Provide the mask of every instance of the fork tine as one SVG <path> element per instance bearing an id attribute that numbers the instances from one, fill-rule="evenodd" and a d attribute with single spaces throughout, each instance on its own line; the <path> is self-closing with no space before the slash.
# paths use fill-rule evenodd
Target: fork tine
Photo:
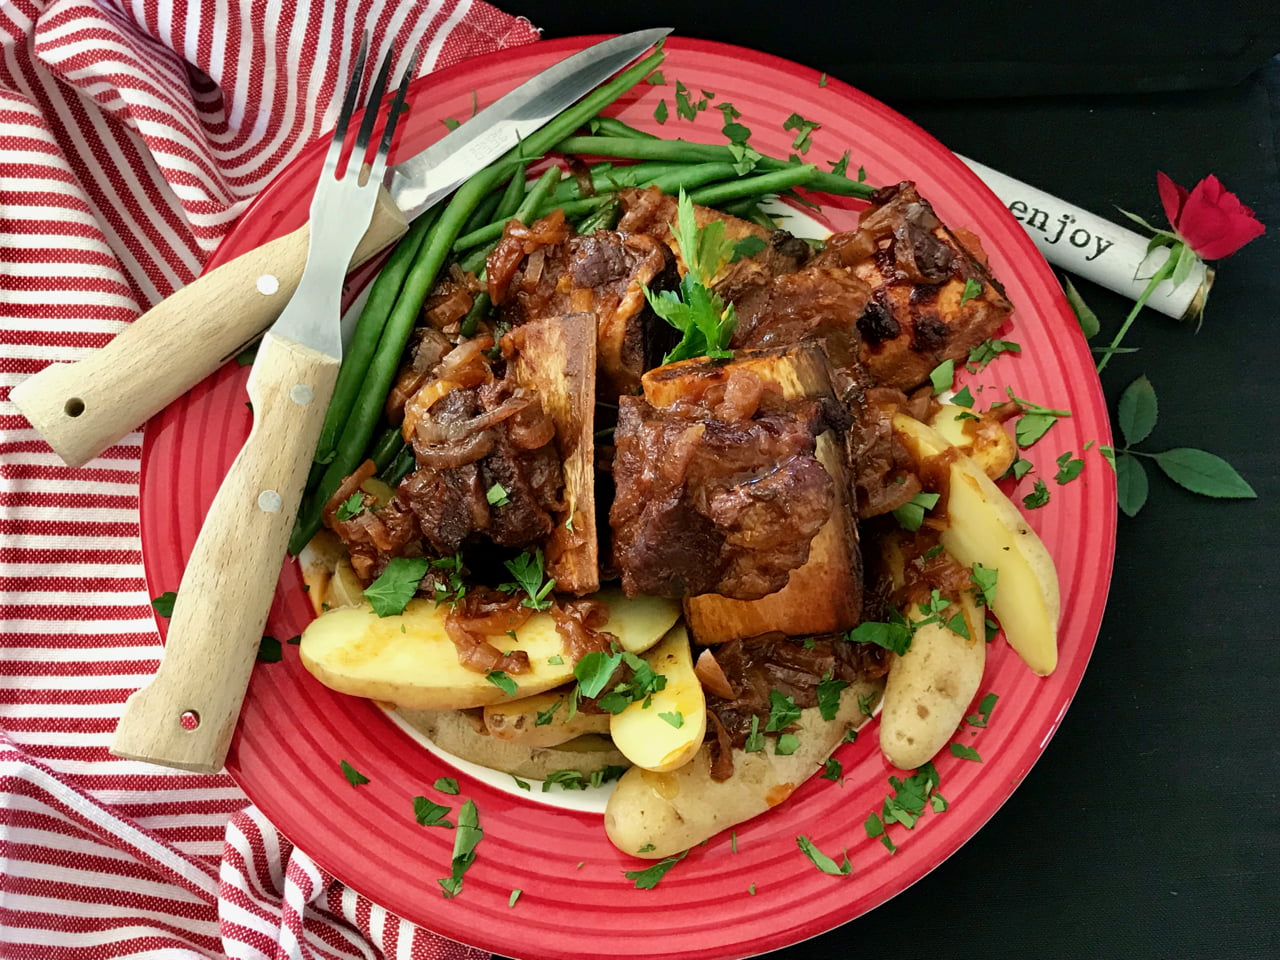
<path id="1" fill-rule="evenodd" d="M 339 117 L 334 129 L 333 138 L 325 159 L 325 168 L 330 174 L 336 169 L 346 135 L 350 119 L 355 107 L 367 57 L 369 42 L 369 35 L 367 30 L 362 33 L 361 41 L 345 94 Z"/>
<path id="2" fill-rule="evenodd" d="M 407 90 L 414 77 L 421 53 L 420 49 L 413 54 L 403 72 L 396 94 L 390 106 L 382 137 L 368 177 L 372 180 L 380 181 L 385 169 L 390 148 L 401 113 L 404 112 L 404 104 L 407 94 Z"/>
<path id="3" fill-rule="evenodd" d="M 385 54 L 372 87 L 366 100 L 365 111 L 348 167 L 349 175 L 353 170 L 358 175 L 366 157 L 367 149 L 379 116 L 389 74 L 394 55 L 394 48 L 390 47 Z"/>

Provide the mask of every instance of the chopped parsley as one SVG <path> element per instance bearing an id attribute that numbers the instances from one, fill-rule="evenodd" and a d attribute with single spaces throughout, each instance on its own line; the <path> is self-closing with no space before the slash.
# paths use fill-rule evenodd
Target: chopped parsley
<path id="1" fill-rule="evenodd" d="M 1058 419 L 1071 416 L 1071 411 L 1048 408 L 1014 395 L 1012 388 L 1007 388 L 1007 393 L 1012 400 L 1019 404 L 1024 411 L 1015 428 L 1015 438 L 1020 448 L 1026 448 L 1031 446 L 1045 435 Z"/>
<path id="2" fill-rule="evenodd" d="M 532 552 L 526 551 L 515 558 L 504 562 L 506 568 L 516 581 L 502 584 L 498 588 L 507 593 L 516 593 L 523 590 L 527 595 L 521 604 L 536 611 L 543 611 L 549 609 L 553 602 L 548 597 L 557 582 L 554 578 L 544 580 L 544 562 L 542 550 L 539 548 Z"/>
<path id="3" fill-rule="evenodd" d="M 665 124 L 669 116 L 669 108 L 664 97 L 659 102 L 653 113 L 655 121 L 659 124 Z"/>
<path id="4" fill-rule="evenodd" d="M 511 776 L 517 787 L 525 791 L 531 791 L 531 786 L 528 782 L 513 775 Z"/>
<path id="5" fill-rule="evenodd" d="M 443 557 L 431 561 L 430 569 L 444 574 L 444 581 L 437 578 L 434 588 L 434 599 L 437 607 L 447 602 L 455 606 L 465 595 L 466 587 L 462 578 L 463 564 L 460 552 L 451 557 Z"/>
<path id="6" fill-rule="evenodd" d="M 542 792 L 549 792 L 554 785 L 564 790 L 583 790 L 600 787 L 603 783 L 616 780 L 627 770 L 626 766 L 608 764 L 588 774 L 576 769 L 564 769 L 551 772 L 543 781 Z"/>
<path id="7" fill-rule="evenodd" d="M 821 123 L 807 120 L 797 113 L 793 112 L 783 123 L 782 128 L 786 131 L 796 131 L 791 147 L 801 154 L 807 153 L 812 144 L 811 135 L 813 131 L 820 129 Z"/>
<path id="8" fill-rule="evenodd" d="M 346 780 L 353 786 L 358 786 L 369 783 L 369 779 L 357 771 L 350 763 L 345 760 L 340 760 L 340 766 L 341 770 Z"/>
<path id="9" fill-rule="evenodd" d="M 1006 472 L 1002 475 L 1002 479 L 1008 477 L 1013 477 L 1015 481 L 1021 480 L 1034 466 L 1031 462 L 1019 456 L 1015 459 Z"/>
<path id="10" fill-rule="evenodd" d="M 765 727 L 765 732 L 778 732 L 800 719 L 801 715 L 801 708 L 796 705 L 793 699 L 774 689 L 770 691 L 770 714 Z"/>
<path id="11" fill-rule="evenodd" d="M 979 597 L 984 606 L 989 607 L 993 604 L 996 596 L 998 576 L 998 570 L 994 568 L 988 568 L 979 562 L 975 562 L 971 567 L 970 579 L 976 588 L 975 595 Z"/>
<path id="12" fill-rule="evenodd" d="M 800 835 L 795 839 L 799 848 L 815 867 L 823 873 L 834 876 L 848 876 L 852 870 L 852 866 L 847 855 L 847 850 L 842 850 L 843 862 L 838 864 L 831 858 L 820 851 L 806 835 Z"/>
<path id="13" fill-rule="evenodd" d="M 824 676 L 820 681 L 816 689 L 817 705 L 822 719 L 829 722 L 835 719 L 839 707 L 842 691 L 849 686 L 848 682 L 829 676 Z"/>
<path id="14" fill-rule="evenodd" d="M 357 490 L 338 507 L 335 518 L 339 521 L 348 521 L 359 515 L 364 510 L 363 499 L 363 494 Z"/>
<path id="15" fill-rule="evenodd" d="M 168 618 L 172 616 L 173 608 L 177 597 L 177 593 L 173 591 L 167 591 L 152 599 L 151 603 L 157 615 Z"/>
<path id="16" fill-rule="evenodd" d="M 486 673 L 486 679 L 495 686 L 502 690 L 506 695 L 514 697 L 518 692 L 518 687 L 515 681 L 503 671 L 499 670 L 494 670 Z"/>
<path id="17" fill-rule="evenodd" d="M 535 721 L 535 726 L 542 726 L 551 724 L 555 713 L 566 702 L 562 699 L 557 699 L 548 710 L 537 711 Z"/>
<path id="18" fill-rule="evenodd" d="M 486 492 L 486 500 L 489 505 L 500 507 L 508 505 L 510 501 L 507 490 L 499 483 L 495 482 Z"/>
<path id="19" fill-rule="evenodd" d="M 644 890 L 653 889 L 673 866 L 687 856 L 687 850 L 678 854 L 661 860 L 649 867 L 641 870 L 625 871 L 623 875 L 626 879 L 634 881 L 635 888 Z"/>
<path id="20" fill-rule="evenodd" d="M 509 908 L 513 908 L 523 891 L 519 888 L 514 888 L 511 892 L 508 901 Z"/>
<path id="21" fill-rule="evenodd" d="M 994 693 L 990 692 L 983 697 L 978 706 L 977 713 L 967 716 L 966 720 L 971 726 L 983 728 L 987 727 L 990 716 L 999 697 Z"/>
<path id="22" fill-rule="evenodd" d="M 683 727 L 684 723 L 684 718 L 682 713 L 678 711 L 659 713 L 659 717 L 674 728 L 678 729 Z"/>
<path id="23" fill-rule="evenodd" d="M 868 838 L 879 838 L 881 842 L 892 855 L 898 849 L 886 832 L 885 825 L 877 813 L 872 812 L 864 822 L 864 828 Z"/>
<path id="24" fill-rule="evenodd" d="M 873 643 L 899 655 L 905 654 L 910 646 L 913 633 L 910 625 L 904 620 L 900 622 L 879 622 L 869 621 L 859 625 L 845 635 L 844 640 L 851 642 Z"/>
<path id="25" fill-rule="evenodd" d="M 645 82 L 650 85 L 666 85 L 665 77 L 661 71 L 655 71 L 647 77 Z"/>
<path id="26" fill-rule="evenodd" d="M 728 346 L 738 323 L 734 305 L 726 303 L 721 295 L 710 288 L 715 276 L 733 256 L 737 242 L 725 237 L 725 222 L 717 218 L 701 227 L 697 225 L 692 202 L 682 188 L 679 195 L 677 223 L 671 227 L 687 269 L 680 283 L 679 291 L 663 291 L 656 293 L 646 286 L 645 291 L 649 304 L 662 319 L 682 333 L 682 339 L 663 359 L 663 364 L 699 356 L 724 359 L 733 356 Z"/>
<path id="27" fill-rule="evenodd" d="M 268 635 L 263 635 L 260 640 L 259 648 L 255 659 L 260 662 L 279 662 L 282 658 L 282 648 L 278 639 Z"/>
<path id="28" fill-rule="evenodd" d="M 931 371 L 929 375 L 934 395 L 938 395 L 952 388 L 954 382 L 955 368 L 955 360 L 949 359 L 942 362 Z"/>
<path id="29" fill-rule="evenodd" d="M 384 572 L 364 590 L 363 594 L 379 618 L 401 614 L 415 594 L 421 581 L 429 569 L 430 561 L 425 558 L 396 557 L 390 560 Z"/>
<path id="30" fill-rule="evenodd" d="M 893 515 L 904 529 L 911 531 L 918 531 L 923 523 L 925 512 L 935 507 L 941 497 L 938 493 L 920 492 L 913 496 L 911 500 L 894 510 Z"/>
<path id="31" fill-rule="evenodd" d="M 1058 469 L 1055 479 L 1060 486 L 1070 482 L 1079 476 L 1084 466 L 1084 460 L 1079 458 L 1072 458 L 1072 451 L 1067 451 L 1058 457 L 1056 461 Z"/>
<path id="32" fill-rule="evenodd" d="M 547 658 L 547 663 L 550 665 L 554 665 L 558 666 L 564 664 L 563 655 L 557 654 Z"/>
<path id="33" fill-rule="evenodd" d="M 970 387 L 966 385 L 959 391 L 954 394 L 951 400 L 952 403 L 959 406 L 970 408 L 974 405 L 974 399 L 971 392 Z M 957 419 L 970 417 L 977 419 L 976 415 L 970 414 L 960 414 Z"/>
<path id="34" fill-rule="evenodd" d="M 1025 507 L 1029 509 L 1034 509 L 1042 507 L 1048 503 L 1050 499 L 1050 493 L 1043 479 L 1038 478 L 1035 482 L 1032 493 L 1025 496 L 1022 501 Z"/>
<path id="35" fill-rule="evenodd" d="M 954 742 L 950 744 L 950 750 L 953 755 L 960 758 L 976 762 L 981 762 L 981 757 L 975 749 L 964 744 Z"/>
<path id="36" fill-rule="evenodd" d="M 861 714 L 869 718 L 873 715 L 873 708 L 876 697 L 875 693 L 866 695 L 858 694 L 857 697 L 859 710 Z"/>
<path id="37" fill-rule="evenodd" d="M 443 827 L 452 830 L 454 825 L 445 818 L 452 807 L 438 804 L 423 796 L 414 796 L 413 801 L 414 814 L 418 823 L 423 826 Z"/>
<path id="38" fill-rule="evenodd" d="M 1015 342 L 1004 340 L 988 338 L 969 350 L 967 368 L 972 373 L 977 373 L 984 369 L 989 363 L 1001 354 L 1008 352 L 1021 353 L 1021 346 Z"/>
<path id="39" fill-rule="evenodd" d="M 455 795 L 459 794 L 460 790 L 458 782 L 455 778 L 449 777 L 441 777 L 436 780 L 433 785 L 435 789 L 445 794 L 451 795 Z"/>
<path id="40" fill-rule="evenodd" d="M 764 738 L 763 734 L 759 729 L 759 716 L 752 716 L 751 723 L 751 729 L 746 739 L 744 746 L 744 752 L 749 753 L 759 752 L 763 750 L 764 742 Z"/>
<path id="41" fill-rule="evenodd" d="M 691 121 L 695 119 L 698 113 L 707 109 L 709 102 L 709 98 L 705 96 L 702 100 L 695 101 L 691 100 L 688 88 L 681 82 L 677 80 L 675 90 L 676 113 L 679 118 Z"/>
<path id="42" fill-rule="evenodd" d="M 483 829 L 479 826 L 478 812 L 473 800 L 466 800 L 459 811 L 455 840 L 451 863 L 451 876 L 437 881 L 441 886 L 445 898 L 456 897 L 462 888 L 463 876 L 475 859 L 475 848 L 483 837 Z"/>
<path id="43" fill-rule="evenodd" d="M 967 301 L 975 299 L 981 295 L 983 288 L 982 283 L 971 277 L 966 279 L 959 304 L 963 306 Z"/>
<path id="44" fill-rule="evenodd" d="M 837 161 L 830 161 L 832 168 L 832 173 L 839 176 L 847 176 L 847 170 L 850 159 L 850 151 L 846 150 Z"/>
<path id="45" fill-rule="evenodd" d="M 781 733 L 777 738 L 775 743 L 774 752 L 776 755 L 787 756 L 794 754 L 799 747 L 800 743 L 798 736 L 790 733 Z"/>
<path id="46" fill-rule="evenodd" d="M 752 257 L 766 249 L 768 245 L 763 239 L 754 235 L 748 235 L 735 244 L 730 261 L 732 263 L 743 259 Z"/>
<path id="47" fill-rule="evenodd" d="M 971 638 L 963 612 L 959 612 L 945 622 L 946 627 L 952 632 L 960 636 L 967 641 Z"/>
<path id="48" fill-rule="evenodd" d="M 824 762 L 824 769 L 821 778 L 834 782 L 842 782 L 843 778 L 843 770 L 841 762 L 837 759 L 833 757 L 829 757 Z"/>

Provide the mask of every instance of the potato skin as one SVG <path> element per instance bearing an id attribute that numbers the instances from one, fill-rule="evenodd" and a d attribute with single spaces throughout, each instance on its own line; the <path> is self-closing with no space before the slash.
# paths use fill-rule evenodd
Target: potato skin
<path id="1" fill-rule="evenodd" d="M 769 738 L 763 751 L 748 754 L 736 748 L 733 752 L 735 775 L 720 783 L 710 777 L 709 749 L 705 744 L 689 763 L 672 772 L 660 773 L 633 767 L 619 780 L 605 810 L 605 828 L 611 842 L 624 853 L 658 860 L 687 849 L 725 829 L 752 818 L 782 802 L 816 771 L 841 742 L 846 730 L 864 722 L 857 696 L 879 696 L 884 686 L 881 679 L 857 682 L 843 691 L 835 719 L 824 722 L 817 707 L 805 709 L 793 729 L 801 743 L 794 755 L 776 756 Z"/>
<path id="2" fill-rule="evenodd" d="M 573 769 L 588 775 L 609 765 L 627 766 L 628 762 L 606 737 L 589 734 L 556 746 L 537 747 L 498 739 L 486 733 L 483 719 L 478 710 L 423 711 L 399 709 L 398 714 L 442 749 L 462 759 L 522 778 L 542 780 L 557 770 Z"/>
<path id="3" fill-rule="evenodd" d="M 985 640 L 970 627 L 971 639 L 967 640 L 941 623 L 932 623 L 917 629 L 906 655 L 892 657 L 880 715 L 879 732 L 881 749 L 886 759 L 900 769 L 911 770 L 930 760 L 947 742 L 959 724 L 981 681 L 985 665 Z"/>
<path id="4" fill-rule="evenodd" d="M 585 734 L 608 734 L 610 726 L 610 715 L 576 712 L 571 720 L 568 716 L 568 688 L 559 688 L 517 700 L 486 706 L 483 711 L 485 727 L 489 735 L 499 740 L 535 747 L 557 746 Z M 549 723 L 537 725 L 537 714 L 551 710 Z"/>

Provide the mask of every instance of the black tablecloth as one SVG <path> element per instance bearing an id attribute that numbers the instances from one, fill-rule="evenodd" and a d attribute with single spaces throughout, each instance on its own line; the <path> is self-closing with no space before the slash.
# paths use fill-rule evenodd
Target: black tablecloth
<path id="1" fill-rule="evenodd" d="M 1186 186 L 1213 172 L 1269 225 L 1268 234 L 1222 264 L 1200 332 L 1148 311 L 1125 340 L 1142 351 L 1112 360 L 1103 383 L 1112 402 L 1133 378 L 1146 373 L 1160 395 L 1160 416 L 1151 447 L 1196 446 L 1232 461 L 1260 495 L 1254 502 L 1197 498 L 1153 473 L 1149 503 L 1135 520 L 1121 517 L 1114 580 L 1096 651 L 1068 716 L 1038 765 L 988 825 L 935 872 L 887 904 L 848 925 L 772 956 L 788 960 L 889 956 L 966 957 L 1280 957 L 1280 823 L 1276 691 L 1280 686 L 1280 633 L 1274 557 L 1280 525 L 1279 426 L 1273 381 L 1280 356 L 1280 60 L 1266 58 L 1279 48 L 1280 17 L 1272 4 L 1195 4 L 1220 16 L 1187 20 L 1183 4 L 1080 5 L 1067 37 L 1039 22 L 984 33 L 982 17 L 1015 4 L 960 4 L 943 18 L 954 43 L 939 45 L 933 12 L 912 6 L 786 4 L 788 24 L 777 24 L 779 5 L 653 2 L 627 10 L 565 10 L 537 0 L 515 7 L 552 37 L 666 24 L 684 34 L 744 44 L 820 68 L 881 98 L 963 154 L 1112 219 L 1117 205 L 1163 223 L 1154 181 L 1158 169 Z M 1109 335 L 1131 305 L 1095 286 L 1079 284 Z M 927 32 L 932 63 L 912 42 L 912 31 Z M 1004 90 L 1039 95 L 994 97 Z"/>

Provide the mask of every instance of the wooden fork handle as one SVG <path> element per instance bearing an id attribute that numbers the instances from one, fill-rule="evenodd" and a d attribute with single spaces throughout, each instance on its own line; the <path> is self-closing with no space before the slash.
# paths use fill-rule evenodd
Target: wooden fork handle
<path id="1" fill-rule="evenodd" d="M 127 700 L 110 749 L 115 755 L 201 772 L 215 772 L 223 766 L 256 657 L 312 457 L 337 374 L 338 360 L 269 333 L 263 340 L 248 387 L 255 417 L 253 429 L 215 496 L 187 564 L 174 605 L 162 660 L 154 678 Z"/>
<path id="2" fill-rule="evenodd" d="M 216 369 L 273 323 L 295 292 L 308 256 L 309 224 L 206 273 L 135 320 L 102 349 L 77 362 L 52 365 L 14 387 L 9 397 L 64 462 L 79 467 L 140 425 Z M 388 194 L 381 189 L 374 216 L 351 261 L 353 269 L 404 235 L 408 225 Z"/>

